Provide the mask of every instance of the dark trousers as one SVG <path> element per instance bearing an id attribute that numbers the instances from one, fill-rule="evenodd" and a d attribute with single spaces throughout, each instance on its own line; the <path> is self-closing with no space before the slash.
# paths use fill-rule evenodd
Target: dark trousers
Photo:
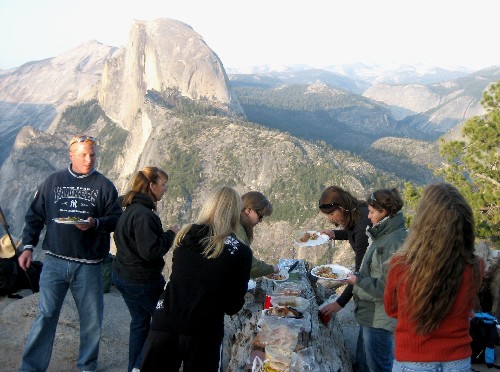
<path id="1" fill-rule="evenodd" d="M 154 372 L 158 371 L 167 372 L 178 372 L 182 362 L 183 366 L 183 372 L 220 372 L 222 338 L 208 335 L 198 336 L 186 335 L 175 333 L 150 330 L 148 337 L 145 344 L 143 364 L 140 369 L 143 372 Z"/>
<path id="2" fill-rule="evenodd" d="M 129 357 L 128 372 L 135 368 L 140 368 L 143 356 L 143 347 L 149 331 L 151 319 L 155 311 L 158 300 L 163 291 L 165 282 L 163 278 L 158 280 L 145 283 L 136 283 L 128 281 L 121 277 L 113 270 L 112 272 L 114 285 L 121 293 L 130 313 L 131 317 L 129 340 Z"/>

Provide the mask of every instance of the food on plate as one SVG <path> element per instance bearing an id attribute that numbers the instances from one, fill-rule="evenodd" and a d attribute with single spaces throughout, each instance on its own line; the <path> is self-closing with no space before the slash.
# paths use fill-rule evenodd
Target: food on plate
<path id="1" fill-rule="evenodd" d="M 300 317 L 303 315 L 302 314 L 293 308 L 288 306 L 274 306 L 270 308 L 269 308 L 267 312 L 268 315 L 278 316 L 285 317 Z"/>
<path id="2" fill-rule="evenodd" d="M 301 313 L 305 312 L 309 308 L 310 302 L 306 298 L 295 296 L 272 296 L 270 301 L 272 306 L 283 306 L 292 308 L 297 311 Z"/>
<path id="3" fill-rule="evenodd" d="M 306 232 L 303 236 L 299 238 L 300 242 L 302 242 L 304 243 L 310 240 L 314 240 L 318 239 L 319 235 L 315 232 Z"/>
<path id="4" fill-rule="evenodd" d="M 332 268 L 328 266 L 322 266 L 315 270 L 315 275 L 325 278 L 332 279 L 339 279 L 339 274 L 333 272 Z"/>
<path id="5" fill-rule="evenodd" d="M 72 217 L 63 217 L 56 219 L 59 221 L 81 221 L 81 219 L 80 218 L 71 216 Z"/>
<path id="6" fill-rule="evenodd" d="M 267 278 L 273 280 L 278 280 L 278 281 L 282 280 L 286 280 L 288 278 L 284 275 L 279 273 L 273 273 L 275 274 L 271 274 L 264 276 Z"/>

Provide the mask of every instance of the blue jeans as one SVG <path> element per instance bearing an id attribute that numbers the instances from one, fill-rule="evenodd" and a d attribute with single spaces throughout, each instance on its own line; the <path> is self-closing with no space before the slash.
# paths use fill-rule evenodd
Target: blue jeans
<path id="1" fill-rule="evenodd" d="M 368 371 L 372 372 L 385 371 L 391 372 L 392 370 L 394 355 L 393 333 L 384 329 L 370 327 L 360 326 L 356 351 L 356 363 L 355 368 L 356 372 L 363 372 Z"/>
<path id="2" fill-rule="evenodd" d="M 47 254 L 45 257 L 40 279 L 39 311 L 33 324 L 25 346 L 20 371 L 45 371 L 49 365 L 58 321 L 62 306 L 68 290 L 71 290 L 79 314 L 80 324 L 80 346 L 77 367 L 83 371 L 96 371 L 103 316 L 103 296 L 102 267 L 101 263 L 95 264 L 87 264 L 69 261 L 57 258 Z"/>
<path id="3" fill-rule="evenodd" d="M 144 353 L 143 347 L 149 332 L 151 318 L 155 311 L 158 300 L 164 289 L 165 281 L 162 276 L 161 279 L 144 283 L 138 283 L 129 281 L 119 276 L 115 270 L 112 270 L 112 276 L 115 287 L 120 291 L 129 310 L 131 316 L 129 340 L 129 355 L 128 372 L 135 368 L 140 369 Z"/>
<path id="4" fill-rule="evenodd" d="M 444 362 L 402 362 L 394 361 L 394 367 L 393 371 L 398 372 L 469 372 L 471 369 L 471 358 L 464 358 L 466 359 Z"/>

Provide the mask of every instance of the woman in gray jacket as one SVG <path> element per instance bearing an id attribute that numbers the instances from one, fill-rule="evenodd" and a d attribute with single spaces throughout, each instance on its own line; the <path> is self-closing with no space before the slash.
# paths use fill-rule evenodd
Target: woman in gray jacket
<path id="1" fill-rule="evenodd" d="M 360 327 L 357 345 L 356 358 L 356 371 L 392 371 L 393 358 L 393 333 L 396 323 L 395 319 L 388 317 L 384 309 L 384 298 L 385 280 L 388 269 L 388 261 L 392 255 L 402 244 L 407 234 L 404 217 L 401 211 L 403 204 L 400 194 L 396 189 L 381 189 L 372 193 L 367 200 L 368 206 L 368 216 L 373 226 L 367 228 L 367 234 L 371 243 L 363 259 L 359 273 L 349 276 L 348 283 L 354 285 L 355 317 Z"/>

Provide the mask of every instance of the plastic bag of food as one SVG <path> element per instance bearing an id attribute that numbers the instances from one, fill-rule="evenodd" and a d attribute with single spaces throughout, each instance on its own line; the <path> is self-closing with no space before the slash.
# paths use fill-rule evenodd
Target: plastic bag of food
<path id="1" fill-rule="evenodd" d="M 295 296 L 304 297 L 306 289 L 305 283 L 299 282 L 283 282 L 275 284 L 274 290 L 270 293 L 274 296 Z"/>
<path id="2" fill-rule="evenodd" d="M 309 310 L 310 305 L 310 301 L 302 297 L 296 296 L 271 296 L 270 302 L 274 306 L 287 306 L 295 309 L 299 312 L 303 313 Z"/>
<path id="3" fill-rule="evenodd" d="M 278 346 L 294 350 L 297 345 L 299 336 L 300 328 L 293 325 L 291 326 L 281 323 L 270 321 L 263 323 L 258 333 L 254 338 L 253 343 L 254 347 L 263 348 L 270 346 Z"/>
<path id="4" fill-rule="evenodd" d="M 273 315 L 272 316 L 273 312 L 269 313 L 271 308 L 266 310 L 262 310 L 262 314 L 258 322 L 257 321 L 257 326 L 260 327 L 265 323 L 269 323 L 277 325 L 285 325 L 289 327 L 292 327 L 300 331 L 309 332 L 311 331 L 311 316 L 310 312 L 300 313 L 303 316 L 299 317 L 289 317 L 277 315 Z"/>
<path id="5" fill-rule="evenodd" d="M 290 367 L 292 363 L 293 351 L 287 348 L 276 346 L 268 346 L 265 348 L 265 352 L 266 358 L 265 367 L 271 368 L 272 371 L 286 372 L 290 372 Z"/>
<path id="6" fill-rule="evenodd" d="M 314 356 L 314 352 L 313 348 L 306 348 L 296 352 L 294 358 L 292 359 L 292 363 L 290 367 L 290 372 L 305 372 L 314 371 L 318 370 Z"/>

